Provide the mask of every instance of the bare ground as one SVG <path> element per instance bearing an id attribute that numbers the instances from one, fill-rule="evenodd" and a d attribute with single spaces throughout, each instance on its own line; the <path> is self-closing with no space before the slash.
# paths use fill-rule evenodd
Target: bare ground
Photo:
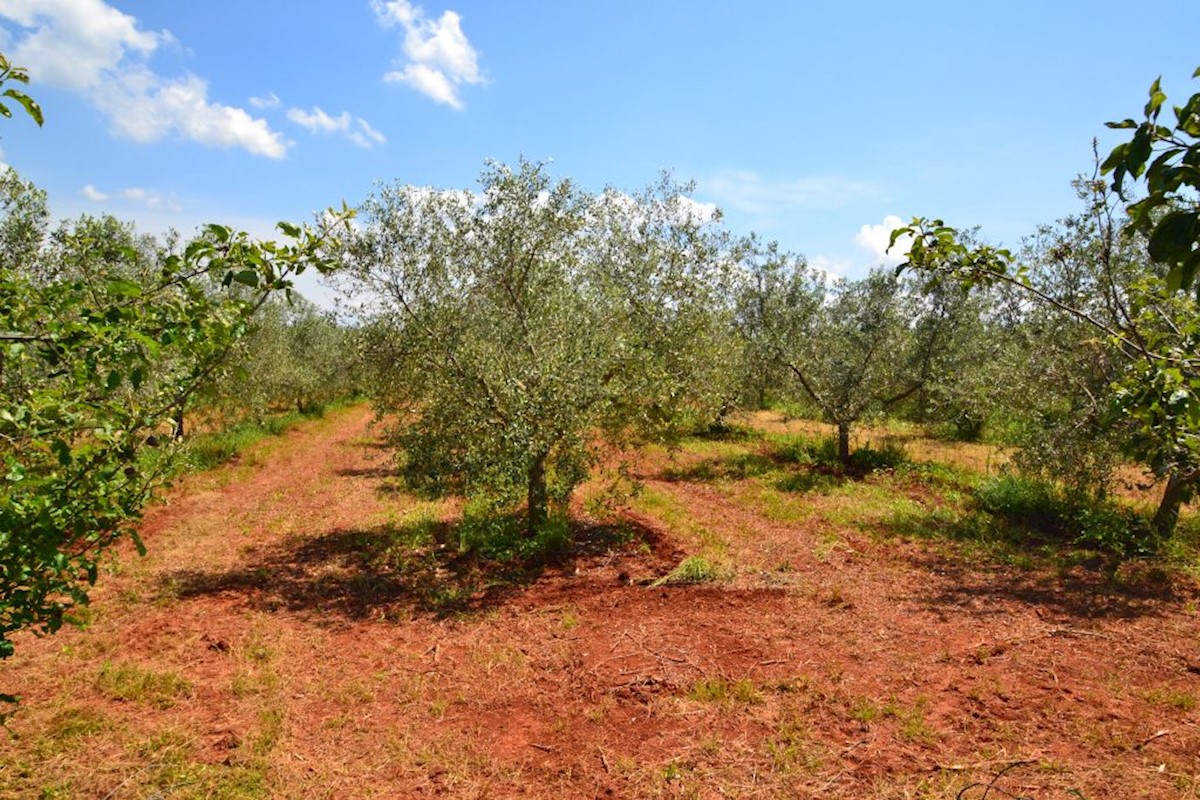
<path id="1" fill-rule="evenodd" d="M 103 575 L 85 629 L 18 641 L 17 655 L 0 667 L 0 689 L 19 692 L 24 704 L 0 737 L 0 797 L 712 797 L 889 798 L 925 797 L 1200 798 L 1200 596 L 1192 579 L 1146 565 L 1113 578 L 1095 567 L 1015 567 L 967 553 L 954 545 L 890 536 L 882 514 L 877 531 L 822 509 L 828 497 L 800 495 L 790 513 L 764 511 L 751 483 L 680 480 L 659 457 L 646 457 L 639 466 L 655 503 L 638 503 L 620 530 L 582 521 L 575 553 L 531 573 L 496 581 L 429 542 L 379 561 L 378 541 L 419 524 L 435 527 L 455 517 L 454 505 L 422 502 L 396 489 L 361 407 L 294 430 L 241 462 L 187 480 L 142 526 L 150 556 L 121 555 Z M 710 553 L 731 569 L 729 581 L 701 586 L 649 586 L 685 556 Z M 904 501 L 918 509 L 937 505 L 938 499 L 916 485 Z"/>

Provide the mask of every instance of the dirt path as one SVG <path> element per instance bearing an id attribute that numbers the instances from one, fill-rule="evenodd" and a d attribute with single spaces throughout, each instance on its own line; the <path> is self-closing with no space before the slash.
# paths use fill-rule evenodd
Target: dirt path
<path id="1" fill-rule="evenodd" d="M 969 563 L 944 547 L 873 539 L 849 530 L 773 521 L 707 485 L 651 481 L 727 542 L 740 573 L 730 584 L 652 589 L 635 578 L 666 572 L 693 544 L 650 515 L 637 515 L 641 541 L 590 547 L 526 585 L 494 585 L 454 600 L 465 612 L 435 614 L 408 572 L 380 570 L 363 555 L 439 510 L 395 489 L 363 408 L 353 408 L 300 428 L 236 464 L 188 480 L 143 526 L 150 557 L 123 556 L 101 583 L 87 629 L 18 643 L 18 655 L 0 668 L 0 685 L 19 688 L 26 704 L 0 743 L 0 797 L 714 797 L 950 797 L 1020 761 L 995 784 L 1011 794 L 1038 797 L 1200 797 L 1200 616 L 1191 590 L 1106 588 L 1085 571 L 1051 575 Z"/>

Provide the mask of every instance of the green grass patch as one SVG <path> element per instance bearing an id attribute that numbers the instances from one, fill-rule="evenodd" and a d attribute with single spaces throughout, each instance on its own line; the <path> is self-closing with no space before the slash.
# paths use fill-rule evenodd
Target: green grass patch
<path id="1" fill-rule="evenodd" d="M 170 708 L 179 700 L 191 696 L 193 686 L 191 682 L 173 672 L 156 672 L 127 662 L 115 664 L 105 661 L 95 681 L 95 688 L 105 696 L 116 700 L 136 702 L 162 709 Z"/>
<path id="2" fill-rule="evenodd" d="M 650 586 L 698 584 L 718 581 L 723 579 L 725 575 L 725 570 L 702 556 L 688 556 L 670 572 L 654 581 Z"/>
<path id="3" fill-rule="evenodd" d="M 209 470 L 226 463 L 255 444 L 267 438 L 281 435 L 298 424 L 307 420 L 320 418 L 338 405 L 316 407 L 300 412 L 294 411 L 267 417 L 262 420 L 247 420 L 236 424 L 222 431 L 200 434 L 187 440 L 183 448 L 183 461 L 184 469 L 199 471 Z"/>
<path id="4" fill-rule="evenodd" d="M 731 682 L 723 678 L 713 678 L 699 680 L 688 692 L 688 698 L 697 702 L 725 704 L 758 705 L 764 702 L 764 697 L 752 680 L 746 679 Z"/>
<path id="5" fill-rule="evenodd" d="M 848 463 L 843 464 L 838 457 L 836 438 L 829 437 L 817 439 L 801 435 L 774 435 L 766 438 L 772 445 L 774 457 L 780 462 L 805 466 L 816 466 L 834 470 L 841 473 L 859 476 L 878 471 L 891 470 L 911 462 L 904 448 L 893 439 L 885 438 L 877 445 L 868 443 L 851 451 Z"/>
<path id="6" fill-rule="evenodd" d="M 639 492 L 633 500 L 634 507 L 657 518 L 675 533 L 692 539 L 701 549 L 703 555 L 711 560 L 719 560 L 728 550 L 728 542 L 717 533 L 694 519 L 687 509 L 673 494 L 648 487 Z"/>

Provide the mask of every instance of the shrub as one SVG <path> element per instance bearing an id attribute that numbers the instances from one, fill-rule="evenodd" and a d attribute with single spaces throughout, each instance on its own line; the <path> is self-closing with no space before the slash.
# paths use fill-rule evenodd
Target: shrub
<path id="1" fill-rule="evenodd" d="M 1099 499 L 1067 491 L 1057 485 L 1021 476 L 1008 474 L 982 482 L 976 491 L 976 500 L 981 510 L 1016 524 L 1044 537 L 1123 556 L 1146 554 L 1155 550 L 1157 543 L 1150 530 L 1150 525 L 1141 515 L 1108 499 Z"/>

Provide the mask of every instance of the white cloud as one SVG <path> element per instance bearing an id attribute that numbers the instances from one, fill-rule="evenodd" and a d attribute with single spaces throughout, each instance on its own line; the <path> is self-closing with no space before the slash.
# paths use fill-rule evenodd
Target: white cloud
<path id="1" fill-rule="evenodd" d="M 337 117 L 333 117 L 319 107 L 314 107 L 311 113 L 298 108 L 292 108 L 287 113 L 288 119 L 313 133 L 320 133 L 327 134 L 337 132 L 345 132 L 349 127 L 351 119 L 348 112 L 343 112 Z"/>
<path id="2" fill-rule="evenodd" d="M 364 118 L 356 118 L 356 128 L 347 133 L 348 138 L 357 145 L 368 149 L 372 147 L 376 144 L 384 144 L 387 140 L 383 133 L 373 128 Z"/>
<path id="3" fill-rule="evenodd" d="M 80 194 L 88 200 L 95 202 L 105 202 L 115 200 L 122 200 L 139 205 L 149 210 L 177 212 L 182 211 L 182 207 L 173 194 L 167 195 L 140 187 L 131 187 L 111 192 L 106 192 L 98 189 L 89 183 L 80 190 Z"/>
<path id="4" fill-rule="evenodd" d="M 677 199 L 677 205 L 683 216 L 694 222 L 701 224 L 711 222 L 719 218 L 720 212 L 718 206 L 714 203 L 697 201 L 692 198 L 680 195 Z"/>
<path id="5" fill-rule="evenodd" d="M 207 82 L 191 73 L 172 79 L 152 71 L 146 62 L 160 46 L 176 41 L 168 31 L 141 31 L 138 20 L 106 4 L 103 0 L 0 0 L 0 14 L 25 29 L 15 38 L 9 54 L 12 61 L 28 68 L 35 81 L 68 89 L 88 98 L 108 117 L 115 135 L 143 142 L 156 141 L 173 134 L 209 147 L 240 148 L 253 154 L 280 159 L 286 154 L 287 142 L 263 120 L 254 118 L 243 109 L 209 101 Z"/>
<path id="6" fill-rule="evenodd" d="M 367 149 L 386 142 L 386 137 L 361 117 L 353 118 L 345 111 L 334 117 L 319 107 L 314 106 L 311 112 L 296 108 L 288 109 L 287 116 L 289 120 L 315 134 L 327 134 L 340 133 L 356 145 Z"/>
<path id="7" fill-rule="evenodd" d="M 875 264 L 898 265 L 906 259 L 912 240 L 910 236 L 903 236 L 898 239 L 895 247 L 888 252 L 891 234 L 895 230 L 905 225 L 900 217 L 895 215 L 886 215 L 880 225 L 863 224 L 855 238 L 855 242 L 861 247 L 871 253 Z"/>
<path id="8" fill-rule="evenodd" d="M 10 54 L 11 61 L 26 66 L 39 81 L 82 92 L 93 88 L 105 78 L 106 73 L 116 70 L 129 52 L 147 58 L 163 43 L 174 40 L 168 32 L 139 31 L 137 20 L 98 0 L 1 0 L 0 14 L 32 30 L 20 40 Z"/>
<path id="9" fill-rule="evenodd" d="M 818 255 L 807 261 L 809 267 L 824 274 L 830 280 L 845 279 L 855 266 L 847 259 Z"/>
<path id="10" fill-rule="evenodd" d="M 705 192 L 716 197 L 722 206 L 751 214 L 769 216 L 799 208 L 840 206 L 859 198 L 877 194 L 880 188 L 872 182 L 838 177 L 819 177 L 788 180 L 767 179 L 752 171 L 734 170 L 720 173 L 700 184 Z"/>
<path id="11" fill-rule="evenodd" d="M 264 96 L 253 96 L 248 99 L 249 104 L 254 107 L 260 109 L 270 109 L 280 107 L 282 100 L 273 92 L 269 92 Z"/>
<path id="12" fill-rule="evenodd" d="M 406 0 L 371 0 L 371 5 L 380 23 L 387 27 L 400 26 L 404 32 L 403 50 L 408 62 L 382 76 L 386 82 L 405 83 L 435 101 L 461 110 L 464 106 L 458 94 L 462 85 L 482 85 L 485 80 L 478 63 L 478 54 L 462 31 L 461 18 L 455 11 L 446 10 L 436 21 L 426 17 L 424 9 Z"/>

